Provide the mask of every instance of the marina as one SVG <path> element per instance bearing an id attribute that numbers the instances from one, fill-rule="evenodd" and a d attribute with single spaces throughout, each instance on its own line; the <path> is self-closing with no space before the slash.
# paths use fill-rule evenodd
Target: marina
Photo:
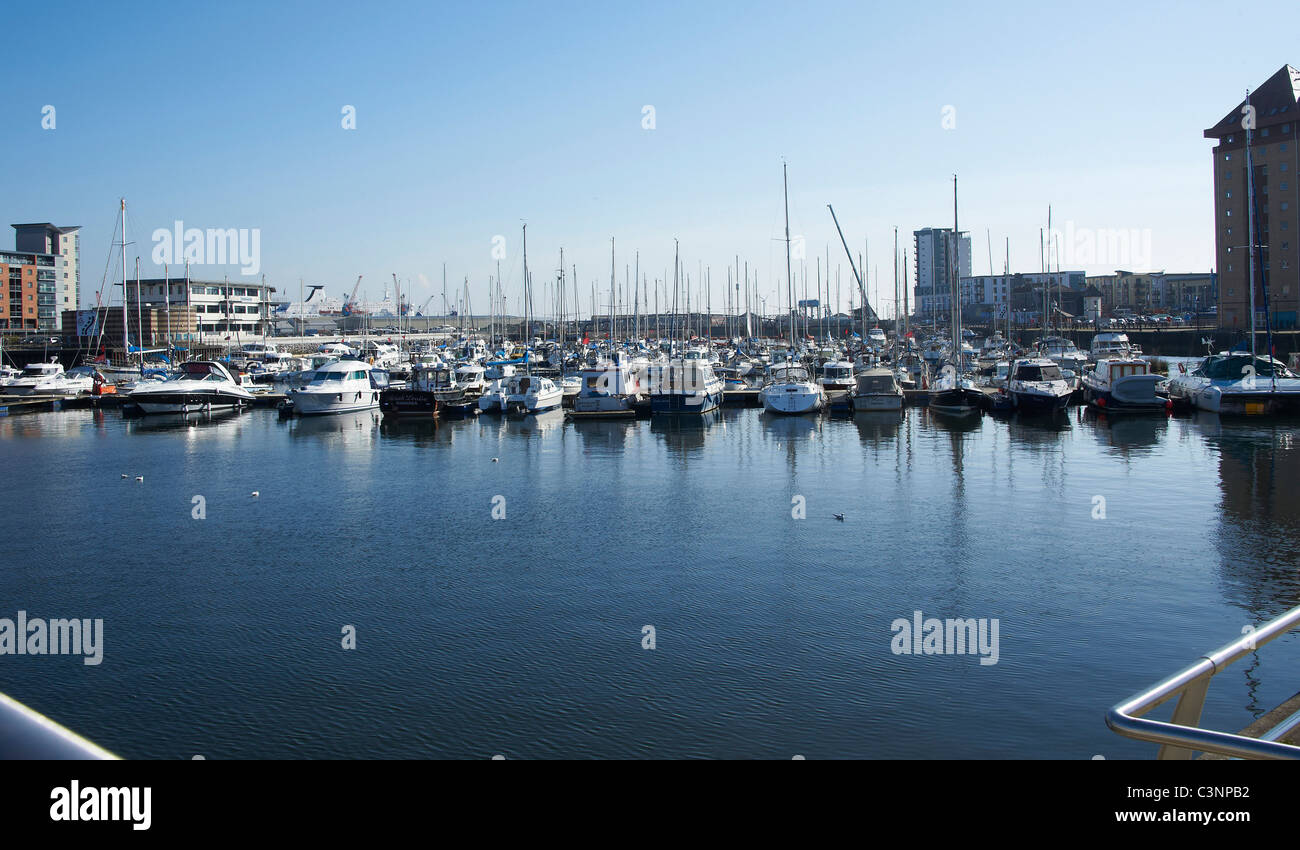
<path id="1" fill-rule="evenodd" d="M 1288 424 L 1207 414 L 1108 417 L 1077 406 L 1060 416 L 948 418 L 920 406 L 848 416 L 778 416 L 726 406 L 706 416 L 604 421 L 567 420 L 564 413 L 420 421 L 365 412 L 281 420 L 273 410 L 131 418 L 113 410 L 63 410 L 0 419 L 13 477 L 43 486 L 5 488 L 0 509 L 44 516 L 39 533 L 12 537 L 0 593 L 37 612 L 93 610 L 105 620 L 105 663 L 98 668 L 8 657 L 7 687 L 104 747 L 134 758 L 486 757 L 699 757 L 774 758 L 999 757 L 1028 750 L 1043 758 L 1150 758 L 1151 746 L 1115 737 L 1102 721 L 1106 708 L 1186 661 L 1187 645 L 1208 647 L 1282 612 L 1295 596 L 1300 516 L 1284 492 L 1300 461 Z M 894 656 L 890 623 L 916 609 L 939 616 L 999 618 L 1002 656 L 995 666 L 957 657 Z M 1219 680 L 1205 707 L 1205 724 L 1235 731 L 1293 695 L 1281 670 L 1295 636 Z M 339 661 L 341 626 L 358 628 L 358 656 Z M 172 705 L 202 702 L 202 725 Z M 132 529 L 88 540 L 88 515 L 96 527 Z M 645 624 L 657 629 L 657 650 L 640 648 Z M 314 518 L 346 531 L 346 547 Z M 193 518 L 195 495 L 204 497 L 205 519 Z M 804 519 L 792 516 L 794 497 L 805 499 Z M 508 689 L 510 721 L 497 717 Z"/>
<path id="2" fill-rule="evenodd" d="M 1089 10 L 874 3 L 620 6 L 390 3 L 373 10 L 314 0 L 217 10 L 182 4 L 19 6 L 10 16 L 12 70 L 0 301 L 0 760 L 31 760 L 0 781 L 6 825 L 187 834 L 381 835 L 410 825 L 431 835 L 429 782 L 393 779 L 394 761 L 780 761 L 811 797 L 819 761 L 880 761 L 869 807 L 903 821 L 943 818 L 965 841 L 1035 830 L 1044 811 L 1069 824 L 1283 822 L 1290 794 L 1274 773 L 1249 771 L 1222 784 L 1156 761 L 1300 760 L 1300 179 L 1300 77 L 1287 4 L 1266 0 L 1234 19 L 1215 7 L 1105 3 Z M 1101 763 L 1034 767 L 1044 778 L 992 801 L 958 782 L 933 795 L 896 780 L 898 760 L 921 772 L 988 761 Z M 483 764 L 503 793 L 528 771 Z M 1224 33 L 1241 29 L 1251 48 L 1224 51 Z M 458 776 L 467 765 L 419 765 Z"/>

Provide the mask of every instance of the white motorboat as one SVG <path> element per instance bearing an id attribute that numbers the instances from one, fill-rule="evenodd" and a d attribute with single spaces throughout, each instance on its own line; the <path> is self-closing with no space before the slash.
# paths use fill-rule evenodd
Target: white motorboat
<path id="1" fill-rule="evenodd" d="M 1073 388 L 1064 376 L 1059 365 L 1048 358 L 1040 357 L 1013 361 L 1007 388 L 1014 401 L 1017 410 L 1025 412 L 1053 412 L 1063 410 L 1068 404 Z"/>
<path id="2" fill-rule="evenodd" d="M 822 366 L 819 382 L 826 393 L 836 390 L 851 390 L 854 386 L 854 363 L 842 360 L 835 359 L 826 361 Z"/>
<path id="3" fill-rule="evenodd" d="M 1077 372 L 1081 371 L 1089 357 L 1079 350 L 1071 340 L 1061 337 L 1047 337 L 1040 340 L 1037 345 L 1039 355 L 1051 360 L 1061 368 Z"/>
<path id="4" fill-rule="evenodd" d="M 1252 415 L 1300 412 L 1300 378 L 1276 359 L 1265 355 L 1252 355 L 1248 352 L 1225 352 L 1207 357 L 1196 367 L 1174 376 L 1169 383 L 1170 397 L 1188 401 L 1195 408 L 1215 413 Z"/>
<path id="5" fill-rule="evenodd" d="M 32 364 L 16 376 L 3 390 L 3 394 L 70 397 L 91 392 L 95 385 L 96 370 L 90 366 L 79 366 L 65 372 L 60 364 L 52 362 Z M 98 378 L 103 382 L 103 375 Z"/>
<path id="6" fill-rule="evenodd" d="M 1101 332 L 1095 334 L 1091 342 L 1088 357 L 1089 361 L 1096 362 L 1105 359 L 1130 359 L 1138 357 L 1141 353 L 1140 347 L 1132 343 L 1126 333 L 1112 332 Z"/>
<path id="7" fill-rule="evenodd" d="M 533 375 L 526 374 L 514 376 L 507 380 L 505 391 L 505 412 L 517 414 L 536 414 L 561 407 L 563 396 L 562 390 L 550 379 Z"/>
<path id="8" fill-rule="evenodd" d="M 1092 369 L 1084 371 L 1081 379 L 1086 400 L 1094 406 L 1105 411 L 1164 412 L 1170 405 L 1169 400 L 1158 393 L 1158 388 L 1165 380 L 1162 376 L 1151 372 L 1147 362 L 1138 358 L 1118 357 L 1102 357 Z"/>
<path id="9" fill-rule="evenodd" d="M 799 415 L 818 412 L 825 406 L 826 396 L 822 386 L 812 380 L 806 368 L 793 360 L 771 365 L 768 370 L 768 381 L 759 392 L 759 399 L 766 412 L 778 414 Z"/>
<path id="10" fill-rule="evenodd" d="M 636 416 L 635 402 L 642 396 L 638 374 L 629 358 L 616 352 L 612 359 L 601 365 L 582 370 L 579 377 L 580 384 L 578 392 L 573 401 L 572 416 L 576 418 L 631 418 Z"/>
<path id="11" fill-rule="evenodd" d="M 238 408 L 249 404 L 254 396 L 238 383 L 223 364 L 213 361 L 190 361 L 181 364 L 178 371 L 166 380 L 158 382 L 144 382 L 127 395 L 127 400 L 135 404 L 145 413 L 183 413 L 233 407 Z"/>
<path id="12" fill-rule="evenodd" d="M 355 360 L 336 360 L 316 369 L 312 380 L 304 387 L 293 390 L 288 397 L 293 412 L 300 415 L 315 415 L 348 413 L 373 409 L 379 407 L 380 391 L 371 380 L 371 364 Z"/>

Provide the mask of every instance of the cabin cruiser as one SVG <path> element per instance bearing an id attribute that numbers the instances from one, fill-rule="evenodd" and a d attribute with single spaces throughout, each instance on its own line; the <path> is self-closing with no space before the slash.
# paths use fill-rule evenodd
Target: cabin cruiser
<path id="1" fill-rule="evenodd" d="M 1126 333 L 1108 332 L 1098 332 L 1092 339 L 1088 355 L 1089 361 L 1096 362 L 1107 358 L 1130 359 L 1137 358 L 1141 353 L 1140 347 L 1132 343 Z"/>
<path id="2" fill-rule="evenodd" d="M 5 389 L 6 394 L 14 395 L 55 394 L 38 389 L 38 387 L 50 388 L 66 374 L 62 363 L 52 360 L 48 362 L 42 362 L 32 363 L 25 367 L 19 375 L 11 381 Z"/>
<path id="3" fill-rule="evenodd" d="M 341 341 L 334 343 L 323 343 L 318 347 L 316 354 L 329 355 L 331 359 L 358 359 L 359 353 L 354 349 Z"/>
<path id="4" fill-rule="evenodd" d="M 878 327 L 868 330 L 865 341 L 868 345 L 878 348 L 883 348 L 887 343 L 887 337 L 885 331 Z"/>
<path id="5" fill-rule="evenodd" d="M 455 367 L 454 374 L 457 385 L 465 390 L 467 397 L 475 399 L 483 393 L 487 385 L 485 376 L 486 372 L 485 368 L 475 363 L 463 363 Z"/>
<path id="6" fill-rule="evenodd" d="M 1168 399 L 1158 394 L 1158 386 L 1165 380 L 1162 376 L 1150 372 L 1148 363 L 1140 358 L 1115 356 L 1100 358 L 1093 368 L 1082 373 L 1082 381 L 1085 399 L 1092 405 L 1106 411 L 1165 412 L 1170 404 Z"/>
<path id="7" fill-rule="evenodd" d="M 724 393 L 724 382 L 717 375 L 707 360 L 676 358 L 650 366 L 648 371 L 650 380 L 648 385 L 652 414 L 704 414 L 716 409 L 722 404 Z"/>
<path id="8" fill-rule="evenodd" d="M 1064 410 L 1074 389 L 1063 375 L 1061 367 L 1053 361 L 1044 357 L 1017 360 L 1013 362 L 1007 390 L 1014 400 L 1016 409 L 1025 412 L 1050 412 Z"/>
<path id="9" fill-rule="evenodd" d="M 923 358 L 915 351 L 907 350 L 900 354 L 896 363 L 899 385 L 904 389 L 915 389 L 927 380 L 928 368 Z"/>
<path id="10" fill-rule="evenodd" d="M 536 414 L 561 407 L 564 393 L 551 379 L 534 375 L 526 374 L 514 376 L 507 380 L 505 390 L 505 412 L 517 414 Z"/>
<path id="11" fill-rule="evenodd" d="M 379 406 L 384 417 L 462 415 L 473 412 L 475 401 L 469 394 L 467 387 L 459 382 L 458 372 L 445 363 L 414 365 L 410 385 L 406 387 L 386 389 L 381 393 Z"/>
<path id="12" fill-rule="evenodd" d="M 999 333 L 996 332 L 984 339 L 979 352 L 978 359 L 983 363 L 998 360 L 1005 356 L 1010 346 L 1009 342 Z"/>
<path id="13" fill-rule="evenodd" d="M 1039 356 L 1049 359 L 1061 368 L 1079 372 L 1087 362 L 1087 355 L 1080 351 L 1071 340 L 1061 337 L 1047 337 L 1040 340 L 1037 345 Z"/>
<path id="14" fill-rule="evenodd" d="M 819 382 L 826 393 L 837 390 L 848 390 L 854 387 L 854 364 L 843 360 L 833 359 L 825 362 L 822 366 L 822 370 Z"/>
<path id="15" fill-rule="evenodd" d="M 615 354 L 613 359 L 602 366 L 584 369 L 580 374 L 580 388 L 573 402 L 572 415 L 576 418 L 630 418 L 636 415 L 635 403 L 640 397 L 641 389 L 637 374 L 627 357 Z"/>
<path id="16" fill-rule="evenodd" d="M 362 357 L 378 368 L 391 369 L 400 365 L 402 360 L 400 349 L 395 345 L 371 341 L 363 346 Z"/>
<path id="17" fill-rule="evenodd" d="M 240 385 L 223 364 L 213 361 L 190 361 L 181 364 L 178 370 L 165 380 L 143 382 L 127 395 L 127 400 L 135 404 L 145 413 L 184 413 L 226 407 L 240 407 L 251 402 L 254 396 Z"/>
<path id="18" fill-rule="evenodd" d="M 91 392 L 96 384 L 96 370 L 89 366 L 79 366 L 65 372 L 59 363 L 40 363 L 30 365 L 5 390 L 6 394 L 48 396 L 76 396 L 83 392 Z M 98 379 L 101 384 L 105 381 L 101 374 Z"/>
<path id="19" fill-rule="evenodd" d="M 1300 411 L 1300 378 L 1276 359 L 1265 355 L 1252 355 L 1248 352 L 1227 352 L 1207 357 L 1192 370 L 1180 365 L 1180 373 L 1169 381 L 1170 398 L 1185 400 L 1197 409 L 1224 414 L 1259 414 L 1290 413 Z"/>
<path id="20" fill-rule="evenodd" d="M 517 373 L 513 363 L 498 362 L 489 364 L 489 368 L 485 372 L 485 380 L 490 382 L 479 397 L 478 402 L 478 408 L 483 412 L 504 413 L 507 394 L 507 382 Z"/>
<path id="21" fill-rule="evenodd" d="M 354 360 L 337 360 L 316 369 L 313 378 L 306 386 L 292 391 L 288 403 L 292 405 L 292 411 L 299 415 L 316 415 L 357 412 L 379 407 L 380 391 L 372 381 L 370 364 Z"/>
<path id="22" fill-rule="evenodd" d="M 826 396 L 823 386 L 812 381 L 805 367 L 793 360 L 774 364 L 768 368 L 768 381 L 759 392 L 759 400 L 767 413 L 797 415 L 818 412 L 825 406 Z"/>
<path id="23" fill-rule="evenodd" d="M 856 412 L 863 411 L 902 410 L 904 394 L 892 370 L 884 368 L 875 368 L 860 373 L 856 376 L 854 392 L 851 397 L 852 408 Z"/>

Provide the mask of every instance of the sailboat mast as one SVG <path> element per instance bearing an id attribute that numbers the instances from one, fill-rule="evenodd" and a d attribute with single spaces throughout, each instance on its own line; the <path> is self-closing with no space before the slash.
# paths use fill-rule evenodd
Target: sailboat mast
<path id="1" fill-rule="evenodd" d="M 1251 148 L 1252 136 L 1251 122 L 1247 121 L 1246 126 L 1246 167 L 1248 187 L 1248 201 L 1249 207 L 1247 211 L 1248 227 L 1248 254 L 1250 333 L 1251 369 L 1255 368 L 1256 348 L 1256 302 L 1255 298 L 1256 276 L 1255 255 L 1254 198 L 1255 193 L 1253 169 L 1253 160 Z M 1246 106 L 1250 107 L 1250 91 L 1246 91 Z"/>
<path id="2" fill-rule="evenodd" d="M 957 189 L 957 174 L 953 175 L 954 192 L 953 204 L 954 215 L 951 288 L 953 304 L 953 348 L 956 358 L 956 366 L 959 375 L 963 365 L 962 359 L 961 316 L 959 281 L 960 264 L 959 259 L 960 233 L 958 222 Z"/>
<path id="3" fill-rule="evenodd" d="M 141 289 L 139 265 L 139 257 L 137 257 L 135 263 L 135 271 L 137 295 L 137 346 L 139 350 L 141 372 L 143 372 L 143 337 L 142 316 Z"/>
<path id="4" fill-rule="evenodd" d="M 788 210 L 788 183 L 786 163 L 783 162 L 783 190 L 785 217 L 785 231 L 787 278 L 787 304 L 791 307 L 790 324 L 790 343 L 792 351 L 792 357 L 795 345 L 793 315 L 793 285 L 791 273 L 789 221 Z"/>
<path id="5" fill-rule="evenodd" d="M 120 199 L 120 206 L 122 242 L 121 247 L 122 281 L 123 296 L 122 315 L 123 337 L 123 351 L 126 364 L 129 365 L 129 337 L 128 330 L 129 322 L 128 317 L 127 298 L 128 290 L 126 266 L 126 251 L 127 239 L 125 209 L 125 199 Z"/>

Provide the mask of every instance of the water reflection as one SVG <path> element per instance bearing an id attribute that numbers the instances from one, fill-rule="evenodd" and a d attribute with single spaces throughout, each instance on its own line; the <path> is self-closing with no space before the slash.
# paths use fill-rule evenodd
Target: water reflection
<path id="1" fill-rule="evenodd" d="M 856 413 L 852 418 L 853 423 L 858 431 L 861 442 L 872 445 L 891 444 L 898 438 L 900 428 L 907 415 L 901 410 L 895 411 L 866 411 Z"/>
<path id="2" fill-rule="evenodd" d="M 703 415 L 660 415 L 651 417 L 651 433 L 662 439 L 670 454 L 686 457 L 700 455 L 706 443 L 706 437 L 716 428 L 721 429 L 722 415 L 718 410 Z"/>
<path id="3" fill-rule="evenodd" d="M 295 417 L 286 423 L 292 439 L 318 440 L 329 444 L 331 448 L 349 448 L 370 447 L 379 433 L 379 414 L 375 411 L 360 412 L 319 416 Z"/>
<path id="4" fill-rule="evenodd" d="M 1113 454 L 1125 457 L 1142 457 L 1151 455 L 1167 434 L 1169 425 L 1168 416 L 1164 414 L 1110 414 L 1086 408 L 1081 415 L 1081 422 L 1089 427 L 1099 444 L 1111 450 Z"/>
<path id="5" fill-rule="evenodd" d="M 381 417 L 379 430 L 382 437 L 411 443 L 422 446 L 429 446 L 438 442 L 449 443 L 453 442 L 456 431 L 455 423 L 443 423 L 433 418 L 407 418 Z"/>
<path id="6" fill-rule="evenodd" d="M 1219 454 L 1220 516 L 1218 531 L 1214 538 L 1220 561 L 1220 572 L 1225 595 L 1257 619 L 1271 618 L 1300 603 L 1300 502 L 1293 497 L 1293 488 L 1300 477 L 1300 448 L 1293 428 L 1285 425 L 1222 421 L 1216 417 L 1196 421 Z"/>
<path id="7" fill-rule="evenodd" d="M 220 429 L 231 430 L 229 426 L 246 414 L 233 408 L 208 412 L 175 413 L 169 414 L 153 414 L 142 416 L 122 416 L 127 433 L 143 433 L 194 430 Z"/>
<path id="8" fill-rule="evenodd" d="M 573 429 L 585 451 L 596 454 L 615 455 L 622 452 L 627 443 L 629 433 L 639 425 L 635 420 L 626 419 L 612 420 L 580 419 L 571 420 L 569 424 Z"/>

